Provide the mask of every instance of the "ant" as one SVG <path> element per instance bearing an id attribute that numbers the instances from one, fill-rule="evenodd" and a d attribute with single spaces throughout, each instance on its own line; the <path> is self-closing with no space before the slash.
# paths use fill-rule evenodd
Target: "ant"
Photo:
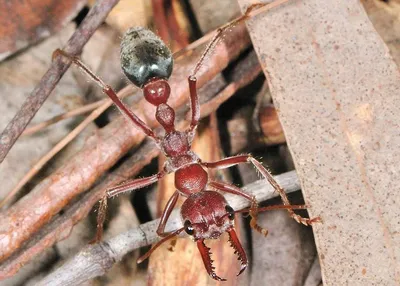
<path id="1" fill-rule="evenodd" d="M 152 184 L 163 178 L 166 174 L 175 173 L 175 184 L 176 190 L 167 203 L 163 212 L 156 232 L 162 239 L 146 254 L 139 259 L 138 263 L 142 262 L 160 245 L 170 239 L 174 238 L 184 231 L 193 238 L 196 243 L 208 274 L 214 279 L 220 281 L 226 281 L 215 273 L 210 254 L 210 249 L 204 243 L 204 239 L 217 239 L 226 231 L 229 236 L 229 241 L 240 261 L 241 267 L 238 276 L 245 270 L 248 264 L 247 256 L 237 236 L 233 226 L 234 215 L 242 211 L 234 211 L 220 192 L 229 193 L 243 197 L 251 203 L 251 207 L 245 211 L 249 213 L 251 218 L 250 227 L 266 236 L 268 232 L 257 224 L 258 203 L 255 198 L 234 185 L 228 183 L 216 181 L 210 178 L 206 170 L 212 168 L 219 169 L 228 168 L 241 163 L 251 163 L 273 187 L 280 195 L 284 204 L 282 208 L 288 209 L 289 215 L 299 223 L 310 225 L 320 218 L 304 218 L 292 211 L 297 207 L 291 205 L 284 191 L 265 167 L 249 154 L 229 157 L 216 162 L 204 162 L 190 149 L 200 117 L 200 107 L 196 85 L 197 80 L 195 75 L 200 68 L 207 54 L 211 52 L 225 31 L 249 17 L 251 10 L 261 5 L 256 4 L 249 7 L 244 15 L 219 29 L 217 33 L 208 45 L 192 73 L 188 78 L 190 97 L 191 116 L 190 125 L 186 131 L 179 131 L 175 129 L 175 110 L 167 104 L 171 91 L 168 80 L 172 72 L 173 64 L 172 53 L 159 37 L 149 30 L 141 27 L 130 28 L 123 37 L 121 44 L 121 62 L 122 70 L 130 81 L 143 90 L 144 97 L 148 102 L 156 107 L 155 117 L 165 131 L 164 135 L 160 137 L 128 108 L 117 96 L 114 90 L 93 73 L 79 58 L 70 55 L 59 49 L 54 52 L 53 57 L 64 56 L 75 64 L 92 80 L 99 85 L 124 115 L 138 128 L 155 141 L 167 159 L 163 169 L 153 176 L 131 180 L 123 184 L 107 190 L 105 196 L 100 202 L 97 227 L 96 242 L 101 239 L 107 204 L 107 199 L 122 193 L 139 189 Z M 183 227 L 173 232 L 166 232 L 165 228 L 171 213 L 175 206 L 179 196 L 187 197 L 181 208 Z"/>

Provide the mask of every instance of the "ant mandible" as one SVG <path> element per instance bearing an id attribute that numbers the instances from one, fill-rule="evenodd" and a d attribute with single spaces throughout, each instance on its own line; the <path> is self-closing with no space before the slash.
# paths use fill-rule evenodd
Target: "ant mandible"
<path id="1" fill-rule="evenodd" d="M 192 236 L 196 242 L 207 272 L 214 280 L 226 281 L 215 274 L 210 255 L 210 250 L 204 243 L 204 239 L 218 239 L 224 232 L 228 232 L 230 244 L 235 250 L 241 263 L 240 275 L 246 268 L 248 264 L 247 256 L 237 236 L 233 226 L 234 214 L 242 211 L 234 211 L 228 204 L 224 196 L 217 191 L 234 194 L 245 198 L 252 204 L 248 211 L 251 217 L 250 226 L 260 233 L 267 235 L 268 231 L 257 224 L 258 203 L 255 198 L 234 185 L 227 183 L 212 180 L 205 169 L 213 168 L 220 169 L 227 168 L 242 163 L 251 163 L 273 187 L 279 194 L 290 216 L 298 222 L 309 226 L 320 218 L 304 218 L 294 212 L 284 191 L 266 168 L 249 154 L 229 157 L 216 162 L 204 162 L 190 149 L 200 117 L 200 108 L 196 85 L 196 74 L 208 53 L 210 53 L 226 30 L 249 17 L 251 11 L 255 8 L 259 8 L 261 4 L 256 4 L 249 7 L 243 16 L 220 28 L 203 53 L 193 72 L 188 78 L 190 96 L 191 118 L 189 129 L 182 131 L 176 130 L 174 125 L 175 115 L 174 109 L 167 103 L 171 90 L 167 80 L 172 73 L 173 61 L 171 52 L 162 41 L 152 32 L 144 28 L 138 27 L 129 29 L 123 37 L 121 44 L 121 65 L 124 73 L 131 82 L 142 89 L 145 98 L 148 102 L 156 107 L 155 118 L 165 130 L 164 136 L 160 137 L 128 108 L 117 96 L 114 90 L 93 73 L 87 66 L 76 57 L 71 56 L 59 49 L 54 52 L 53 57 L 60 56 L 66 57 L 79 67 L 85 74 L 101 87 L 123 114 L 138 128 L 154 140 L 167 158 L 163 170 L 152 176 L 133 180 L 107 190 L 105 196 L 100 202 L 96 241 L 101 239 L 108 198 L 128 191 L 132 191 L 153 184 L 169 173 L 175 173 L 175 184 L 176 190 L 167 203 L 163 212 L 156 232 L 162 239 L 145 255 L 138 260 L 139 263 L 145 259 L 160 245 L 166 241 L 177 236 L 183 231 Z M 166 225 L 172 211 L 180 195 L 187 197 L 181 208 L 183 227 L 173 232 L 165 232 Z"/>

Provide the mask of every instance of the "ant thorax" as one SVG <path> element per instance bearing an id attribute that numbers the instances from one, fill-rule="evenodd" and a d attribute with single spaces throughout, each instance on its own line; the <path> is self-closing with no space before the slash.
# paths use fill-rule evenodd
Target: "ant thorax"
<path id="1" fill-rule="evenodd" d="M 170 173 L 174 172 L 183 167 L 187 165 L 194 164 L 200 162 L 200 159 L 197 154 L 190 150 L 183 155 L 182 156 L 167 158 L 167 160 L 164 166 L 164 170 L 169 173 Z"/>

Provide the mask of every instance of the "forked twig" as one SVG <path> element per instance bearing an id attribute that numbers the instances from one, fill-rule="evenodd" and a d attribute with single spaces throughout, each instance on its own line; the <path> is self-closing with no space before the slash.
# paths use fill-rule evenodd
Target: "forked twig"
<path id="1" fill-rule="evenodd" d="M 52 62 L 51 66 L 38 84 L 23 104 L 21 108 L 12 120 L 7 126 L 0 136 L 0 163 L 1 163 L 15 142 L 47 98 L 58 82 L 70 65 L 70 63 L 65 62 L 61 59 Z M 104 20 L 113 7 L 120 1 L 118 0 L 98 0 L 80 25 L 71 37 L 64 49 L 67 52 L 72 55 L 79 55 L 83 47 Z"/>

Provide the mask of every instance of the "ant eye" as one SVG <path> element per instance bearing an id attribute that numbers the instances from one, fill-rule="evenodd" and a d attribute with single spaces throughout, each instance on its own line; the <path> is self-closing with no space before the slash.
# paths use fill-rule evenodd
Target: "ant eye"
<path id="1" fill-rule="evenodd" d="M 228 205 L 225 207 L 225 211 L 226 210 L 228 214 L 228 218 L 231 220 L 235 219 L 234 218 L 234 212 L 233 208 Z"/>
<path id="2" fill-rule="evenodd" d="M 185 232 L 189 235 L 193 235 L 194 233 L 194 229 L 190 221 L 188 220 L 186 220 L 184 224 L 185 230 Z"/>

